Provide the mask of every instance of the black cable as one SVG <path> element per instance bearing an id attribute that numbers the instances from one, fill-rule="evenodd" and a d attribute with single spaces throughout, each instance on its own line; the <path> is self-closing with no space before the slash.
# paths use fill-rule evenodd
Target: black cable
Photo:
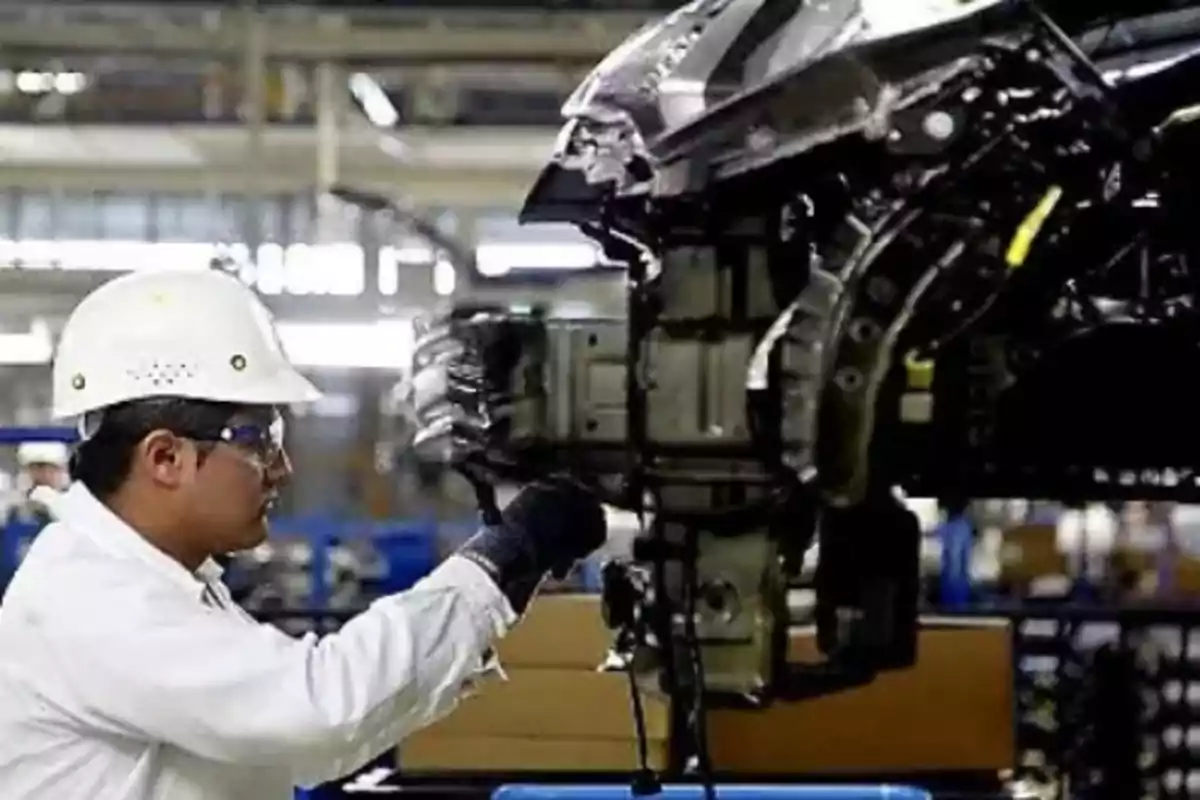
<path id="1" fill-rule="evenodd" d="M 632 780 L 631 789 L 634 797 L 660 794 L 662 790 L 661 783 L 657 775 L 649 763 L 649 746 L 644 707 L 634 668 L 634 657 L 632 649 L 630 659 L 626 667 L 629 685 L 631 705 L 634 720 L 638 757 L 638 769 Z"/>
<path id="2" fill-rule="evenodd" d="M 626 667 L 632 712 L 634 721 L 638 755 L 638 769 L 631 782 L 631 792 L 635 797 L 661 794 L 662 788 L 661 781 L 649 763 L 649 742 L 646 728 L 645 711 L 636 673 L 637 646 L 645 634 L 645 623 L 634 607 L 630 607 L 627 627 L 623 630 L 624 641 L 618 641 L 618 649 L 628 651 L 629 657 Z M 644 536 L 646 532 L 644 502 L 638 506 L 638 537 Z"/>
<path id="3" fill-rule="evenodd" d="M 716 790 L 708 744 L 705 692 L 706 684 L 702 650 L 696 623 L 698 608 L 699 585 L 697 565 L 698 543 L 694 543 L 684 562 L 684 613 L 685 641 L 683 646 L 687 647 L 692 675 L 692 706 L 690 723 L 696 760 L 697 774 L 704 792 L 705 800 L 716 800 Z"/>
<path id="4" fill-rule="evenodd" d="M 636 734 L 639 763 L 639 768 L 643 770 L 649 770 L 648 759 L 648 737 L 646 729 L 645 714 L 640 691 L 633 666 L 632 655 L 626 671 L 628 676 L 631 703 Z"/>

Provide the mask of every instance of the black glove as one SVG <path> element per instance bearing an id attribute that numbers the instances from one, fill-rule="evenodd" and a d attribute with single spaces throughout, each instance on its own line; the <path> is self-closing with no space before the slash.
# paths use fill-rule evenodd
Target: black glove
<path id="1" fill-rule="evenodd" d="M 523 614 L 539 585 L 548 573 L 564 577 L 576 562 L 600 547 L 606 539 L 606 520 L 602 507 L 592 494 L 577 484 L 564 480 L 537 482 L 525 487 L 503 511 L 501 523 L 481 530 L 461 547 L 458 554 L 470 559 L 485 569 L 503 592 L 518 615 Z"/>

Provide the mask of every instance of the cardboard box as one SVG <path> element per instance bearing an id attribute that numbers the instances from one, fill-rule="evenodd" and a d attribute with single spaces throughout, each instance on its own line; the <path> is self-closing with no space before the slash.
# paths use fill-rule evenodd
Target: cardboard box
<path id="1" fill-rule="evenodd" d="M 564 594 L 537 597 L 523 618 L 497 646 L 497 654 L 505 668 L 540 667 L 594 670 L 602 664 L 615 636 L 604 624 L 599 599 L 596 595 Z"/>
<path id="2" fill-rule="evenodd" d="M 1004 531 L 1001 549 L 1001 581 L 1023 588 L 1038 578 L 1051 575 L 1064 575 L 1069 573 L 1067 556 L 1058 548 L 1058 534 L 1055 525 L 1027 524 L 1012 527 Z"/>
<path id="3" fill-rule="evenodd" d="M 416 736 L 399 748 L 399 764 L 406 773 L 435 772 L 480 772 L 501 773 L 570 771 L 630 773 L 640 766 L 635 741 L 468 736 L 443 736 L 434 734 Z M 647 753 L 650 766 L 655 769 L 665 769 L 668 756 L 667 741 L 651 742 Z"/>
<path id="4" fill-rule="evenodd" d="M 930 618 L 920 634 L 918 664 L 907 670 L 883 673 L 870 685 L 798 703 L 777 704 L 763 711 L 713 710 L 708 721 L 710 748 L 714 765 L 723 772 L 738 774 L 813 774 L 817 775 L 892 774 L 939 771 L 996 771 L 1013 768 L 1016 759 L 1011 626 L 1005 621 L 954 622 Z M 817 651 L 812 631 L 792 636 L 790 660 L 813 661 Z"/>
<path id="5" fill-rule="evenodd" d="M 800 703 L 776 705 L 764 711 L 713 710 L 708 720 L 710 747 L 715 767 L 729 774 L 899 774 L 936 770 L 993 771 L 1011 768 L 1015 760 L 1011 629 L 1006 621 L 963 621 L 923 619 L 918 664 L 912 669 L 884 674 L 868 686 Z M 595 672 L 610 643 L 595 596 L 542 597 L 498 648 L 510 680 L 486 685 L 441 722 L 412 736 L 400 748 L 400 766 L 409 772 L 528 772 L 582 770 L 628 773 L 638 766 L 627 679 L 624 674 Z M 670 732 L 669 702 L 644 696 L 652 765 L 659 769 L 666 764 Z M 790 659 L 811 662 L 817 655 L 811 630 L 793 634 Z"/>
<path id="6" fill-rule="evenodd" d="M 508 676 L 506 683 L 488 683 L 439 723 L 410 737 L 399 748 L 400 767 L 409 772 L 498 772 L 587 771 L 628 773 L 638 767 L 637 747 L 626 674 L 598 672 L 613 639 L 602 619 L 598 597 L 585 595 L 540 596 L 523 619 L 497 646 L 497 653 Z M 643 696 L 651 765 L 659 769 L 666 765 L 669 731 L 669 705 L 662 701 Z"/>
<path id="7" fill-rule="evenodd" d="M 620 673 L 603 673 L 592 671 L 525 668 L 509 670 L 507 682 L 484 685 L 476 695 L 465 698 L 454 712 L 430 728 L 442 735 L 477 736 L 510 736 L 544 738 L 573 738 L 633 741 L 635 732 L 631 714 L 627 675 Z M 651 738 L 666 739 L 669 734 L 669 712 L 666 704 L 646 698 L 645 709 L 647 733 Z"/>
<path id="8" fill-rule="evenodd" d="M 548 771 L 577 769 L 629 771 L 638 767 L 635 732 L 625 674 L 575 670 L 524 668 L 510 671 L 508 682 L 487 685 L 476 695 L 464 699 L 453 713 L 429 728 L 415 734 L 399 746 L 401 767 L 409 771 Z M 670 730 L 669 705 L 663 701 L 642 697 L 651 762 L 659 767 L 666 763 Z"/>

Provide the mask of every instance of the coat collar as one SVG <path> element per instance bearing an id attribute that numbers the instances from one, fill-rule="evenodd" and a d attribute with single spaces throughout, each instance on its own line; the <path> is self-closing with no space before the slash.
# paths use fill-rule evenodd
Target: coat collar
<path id="1" fill-rule="evenodd" d="M 45 486 L 34 490 L 30 497 L 46 506 L 54 517 L 71 529 L 81 532 L 106 549 L 137 560 L 150 570 L 174 583 L 189 594 L 202 593 L 209 584 L 219 581 L 223 570 L 214 560 L 208 558 L 195 573 L 190 572 L 178 562 L 157 548 L 100 502 L 81 482 L 75 482 L 67 490 L 60 492 Z"/>

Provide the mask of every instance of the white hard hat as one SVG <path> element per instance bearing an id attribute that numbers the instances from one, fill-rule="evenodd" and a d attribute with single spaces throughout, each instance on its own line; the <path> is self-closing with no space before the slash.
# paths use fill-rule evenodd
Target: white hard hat
<path id="1" fill-rule="evenodd" d="M 17 449 L 17 462 L 23 467 L 42 464 L 66 467 L 70 457 L 69 448 L 61 442 L 47 441 L 33 441 L 21 443 Z"/>
<path id="2" fill-rule="evenodd" d="M 321 393 L 290 364 L 281 345 L 272 316 L 251 289 L 232 276 L 216 271 L 170 270 L 123 275 L 102 285 L 82 300 L 64 324 L 53 365 L 53 413 L 56 418 L 75 417 L 128 400 L 166 396 L 259 405 L 289 404 L 318 400 Z"/>

